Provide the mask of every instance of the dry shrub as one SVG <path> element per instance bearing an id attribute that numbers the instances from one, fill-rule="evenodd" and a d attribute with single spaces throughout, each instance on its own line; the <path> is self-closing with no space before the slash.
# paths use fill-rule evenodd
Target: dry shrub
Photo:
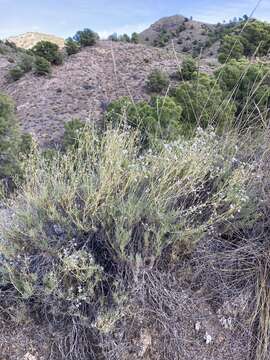
<path id="1" fill-rule="evenodd" d="M 161 145 L 158 150 L 149 150 L 142 155 L 137 144 L 137 132 L 107 131 L 101 139 L 93 129 L 86 130 L 76 146 L 63 155 L 59 154 L 50 162 L 35 149 L 26 168 L 26 180 L 13 205 L 13 226 L 7 229 L 1 251 L 4 255 L 3 279 L 17 291 L 17 296 L 40 321 L 48 321 L 56 330 L 60 324 L 64 330 L 56 342 L 62 356 L 67 359 L 100 358 L 100 352 L 94 344 L 101 334 L 96 328 L 96 322 L 102 314 L 106 317 L 120 303 L 122 297 L 128 296 L 128 289 L 140 268 L 151 267 L 166 270 L 170 264 L 178 263 L 181 257 L 192 252 L 197 243 L 208 234 L 232 221 L 238 226 L 237 214 L 243 210 L 249 211 L 249 198 L 246 191 L 251 167 L 238 156 L 237 137 L 232 133 L 220 139 L 211 128 L 205 131 L 198 129 L 196 136 L 190 140 L 181 139 L 177 142 Z"/>

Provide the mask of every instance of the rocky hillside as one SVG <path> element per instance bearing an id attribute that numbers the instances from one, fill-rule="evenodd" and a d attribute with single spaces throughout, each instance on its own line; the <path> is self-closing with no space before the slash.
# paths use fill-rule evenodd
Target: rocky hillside
<path id="1" fill-rule="evenodd" d="M 35 32 L 27 32 L 27 33 L 20 35 L 8 38 L 8 42 L 9 41 L 16 44 L 16 46 L 21 48 L 28 49 L 32 48 L 35 45 L 40 41 L 49 41 L 56 44 L 60 47 L 64 47 L 64 42 L 66 41 L 62 38 L 54 35 L 46 34 Z"/>
<path id="2" fill-rule="evenodd" d="M 10 83 L 6 80 L 5 75 L 11 66 L 6 57 L 0 55 L 0 91 L 8 94 L 14 99 L 17 105 L 17 114 L 23 130 L 33 133 L 42 145 L 58 139 L 62 135 L 64 122 L 74 118 L 88 119 L 94 121 L 100 119 L 102 113 L 109 103 L 120 96 L 131 96 L 136 100 L 149 97 L 145 90 L 145 82 L 148 75 L 153 69 L 159 68 L 171 74 L 176 71 L 183 56 L 179 54 L 177 59 L 172 51 L 140 45 L 121 43 L 113 43 L 106 41 L 100 41 L 98 45 L 84 49 L 79 53 L 68 58 L 62 66 L 54 67 L 52 77 L 38 77 L 30 73 L 17 82 Z M 202 67 L 205 72 L 212 72 L 211 67 L 207 60 L 202 60 Z"/>
<path id="3" fill-rule="evenodd" d="M 140 39 L 143 43 L 160 47 L 172 47 L 172 41 L 176 50 L 176 51 L 190 53 L 197 51 L 202 47 L 207 47 L 209 38 L 208 34 L 215 29 L 215 25 L 213 25 L 201 22 L 195 21 L 181 15 L 177 15 L 169 17 L 164 17 L 153 24 L 147 29 L 140 34 Z"/>

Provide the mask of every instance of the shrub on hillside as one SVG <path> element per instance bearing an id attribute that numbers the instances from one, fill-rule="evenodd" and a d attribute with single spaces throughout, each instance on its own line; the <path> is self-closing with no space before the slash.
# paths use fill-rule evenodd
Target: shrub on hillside
<path id="1" fill-rule="evenodd" d="M 26 73 L 31 71 L 33 67 L 34 61 L 35 60 L 33 56 L 26 53 L 24 53 L 20 55 L 20 58 L 18 62 L 19 67 Z"/>
<path id="2" fill-rule="evenodd" d="M 16 81 L 23 77 L 25 73 L 21 67 L 17 65 L 17 66 L 14 67 L 9 70 L 9 77 L 14 81 Z"/>
<path id="3" fill-rule="evenodd" d="M 118 41 L 125 42 L 129 43 L 131 40 L 129 36 L 130 35 L 124 34 L 122 36 L 121 34 L 118 38 Z"/>
<path id="4" fill-rule="evenodd" d="M 244 60 L 240 61 L 232 60 L 222 68 L 216 71 L 215 75 L 220 85 L 224 92 L 233 98 L 236 103 L 238 119 L 242 123 L 252 124 L 257 123 L 263 119 L 267 119 L 269 114 L 270 94 L 270 69 L 269 65 L 265 65 L 258 63 L 254 64 Z"/>
<path id="5" fill-rule="evenodd" d="M 78 31 L 73 38 L 80 46 L 84 47 L 91 46 L 95 45 L 97 41 L 99 38 L 98 34 L 93 31 L 90 29 L 83 29 L 85 30 Z"/>
<path id="6" fill-rule="evenodd" d="M 164 72 L 158 69 L 154 69 L 149 75 L 147 79 L 146 86 L 148 91 L 154 93 L 161 93 L 167 90 L 169 85 L 169 79 L 168 75 Z"/>
<path id="7" fill-rule="evenodd" d="M 118 41 L 118 34 L 116 33 L 114 33 L 108 36 L 108 40 L 116 42 Z"/>
<path id="8" fill-rule="evenodd" d="M 60 51 L 58 45 L 48 41 L 39 41 L 32 49 L 32 53 L 36 56 L 45 58 L 50 63 L 55 65 L 59 65 L 63 63 L 63 56 Z"/>
<path id="9" fill-rule="evenodd" d="M 223 39 L 222 38 L 221 46 L 220 46 L 218 58 L 221 63 L 225 63 L 227 61 L 231 59 L 240 59 L 244 54 L 244 47 L 239 36 L 235 35 L 225 35 Z"/>
<path id="10" fill-rule="evenodd" d="M 31 136 L 27 134 L 21 135 L 15 115 L 15 107 L 13 101 L 7 96 L 0 94 L 0 181 L 4 186 L 5 190 L 12 190 L 15 186 L 15 180 L 21 180 L 23 172 L 22 171 L 20 159 L 20 154 L 27 155 L 30 150 L 29 145 Z"/>
<path id="11" fill-rule="evenodd" d="M 10 98 L 4 95 L 0 95 L 0 181 L 4 180 L 11 181 L 11 178 L 18 173 L 19 165 L 17 158 L 18 150 L 18 143 L 19 139 L 18 126 L 15 115 L 15 108 L 14 104 Z"/>
<path id="12" fill-rule="evenodd" d="M 67 53 L 69 56 L 77 53 L 80 51 L 80 47 L 78 43 L 74 40 L 72 38 L 68 38 L 65 42 L 65 49 Z"/>
<path id="13" fill-rule="evenodd" d="M 17 63 L 17 65 L 9 70 L 9 75 L 12 80 L 15 81 L 19 80 L 22 77 L 28 72 L 32 70 L 34 62 L 34 57 L 25 53 L 24 53 L 20 55 L 20 59 L 19 60 Z"/>
<path id="14" fill-rule="evenodd" d="M 243 55 L 249 57 L 254 55 L 259 56 L 265 56 L 269 53 L 270 41 L 270 24 L 266 22 L 262 22 L 257 20 L 253 20 L 247 21 L 239 18 L 239 22 L 236 22 L 222 26 L 221 27 L 220 34 L 218 29 L 216 29 L 216 33 L 213 38 L 213 40 L 221 38 L 221 46 L 219 50 L 219 59 L 223 64 L 226 60 L 235 59 L 240 59 Z"/>
<path id="15" fill-rule="evenodd" d="M 269 54 L 270 42 L 270 25 L 268 22 L 264 22 L 256 20 L 257 21 L 251 21 L 246 24 L 244 29 L 241 34 L 242 41 L 244 48 L 244 52 L 246 56 L 251 56 L 255 54 L 255 53 L 260 56 L 265 56 Z"/>
<path id="16" fill-rule="evenodd" d="M 139 42 L 139 34 L 135 32 L 133 34 L 132 32 L 131 38 L 131 42 L 135 44 L 138 44 Z"/>
<path id="17" fill-rule="evenodd" d="M 234 104 L 230 99 L 226 99 L 226 97 L 219 85 L 214 78 L 205 74 L 199 74 L 198 78 L 194 80 L 180 84 L 174 91 L 174 95 L 176 102 L 180 104 L 183 110 L 182 118 L 183 124 L 185 124 L 187 133 L 188 132 L 192 131 L 195 127 L 200 126 L 204 128 L 211 124 L 222 126 L 232 122 L 233 121 L 236 108 Z"/>
<path id="18" fill-rule="evenodd" d="M 72 146 L 77 146 L 79 138 L 80 138 L 81 132 L 85 127 L 85 123 L 84 123 L 79 119 L 73 119 L 65 124 L 64 126 L 65 130 L 63 140 L 63 146 L 65 150 Z"/>
<path id="19" fill-rule="evenodd" d="M 19 150 L 20 154 L 25 155 L 23 156 L 28 156 L 31 152 L 33 145 L 33 139 L 31 135 L 32 134 L 27 133 L 23 133 L 22 135 L 21 133 L 19 145 Z"/>
<path id="20" fill-rule="evenodd" d="M 157 38 L 154 40 L 153 45 L 159 47 L 165 47 L 171 38 L 173 34 L 165 29 L 161 29 L 159 33 Z"/>
<path id="21" fill-rule="evenodd" d="M 111 103 L 108 108 L 106 115 L 106 121 L 112 124 L 114 128 L 123 128 L 130 127 L 139 130 L 139 136 L 142 146 L 147 147 L 151 144 L 153 145 L 156 141 L 160 141 L 162 139 L 169 141 L 173 140 L 180 136 L 181 132 L 181 124 L 180 122 L 182 110 L 180 106 L 175 103 L 170 97 L 153 97 L 150 103 L 143 101 L 136 103 L 132 102 L 129 98 L 125 97 Z"/>
<path id="22" fill-rule="evenodd" d="M 35 59 L 34 67 L 34 71 L 36 75 L 45 76 L 51 74 L 52 69 L 51 66 L 50 62 L 45 59 L 45 58 L 38 56 Z"/>
<path id="23" fill-rule="evenodd" d="M 198 66 L 195 60 L 191 57 L 188 57 L 183 60 L 183 61 L 181 69 L 181 75 L 183 80 L 187 81 L 192 80 L 193 77 L 197 75 L 198 70 Z"/>

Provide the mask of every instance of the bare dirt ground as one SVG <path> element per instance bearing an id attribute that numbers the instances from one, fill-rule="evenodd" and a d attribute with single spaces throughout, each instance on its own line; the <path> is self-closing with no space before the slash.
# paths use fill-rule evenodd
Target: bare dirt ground
<path id="1" fill-rule="evenodd" d="M 35 324 L 27 323 L 24 325 L 21 324 L 16 326 L 3 321 L 0 318 L 0 360 L 47 360 L 50 354 L 49 345 L 47 342 L 45 329 Z"/>

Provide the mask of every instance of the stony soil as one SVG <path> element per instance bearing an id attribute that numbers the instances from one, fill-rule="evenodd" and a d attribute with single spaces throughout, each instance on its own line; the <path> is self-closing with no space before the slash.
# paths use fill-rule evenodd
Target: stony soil
<path id="1" fill-rule="evenodd" d="M 23 130 L 34 134 L 42 146 L 58 139 L 63 133 L 63 127 L 65 122 L 73 118 L 80 118 L 84 120 L 95 121 L 101 118 L 102 113 L 109 103 L 120 96 L 130 96 L 135 100 L 148 98 L 145 88 L 145 81 L 152 69 L 159 68 L 171 74 L 176 71 L 183 56 L 179 54 L 175 55 L 172 50 L 155 48 L 142 45 L 119 43 L 113 43 L 106 41 L 101 41 L 94 47 L 86 48 L 79 53 L 68 58 L 62 66 L 54 67 L 52 77 L 37 77 L 32 74 L 28 74 L 17 82 L 9 83 L 5 78 L 8 68 L 12 66 L 5 58 L 0 59 L 0 91 L 10 95 L 17 104 L 17 115 Z M 207 60 L 202 60 L 202 70 L 211 73 L 214 65 Z"/>

